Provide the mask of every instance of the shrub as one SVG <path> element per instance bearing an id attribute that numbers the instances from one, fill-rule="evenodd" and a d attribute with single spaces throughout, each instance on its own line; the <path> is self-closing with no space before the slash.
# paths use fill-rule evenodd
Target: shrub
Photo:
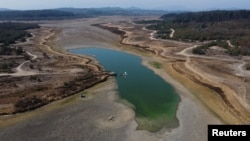
<path id="1" fill-rule="evenodd" d="M 250 64 L 247 64 L 246 66 L 246 70 L 250 70 Z"/>
<path id="2" fill-rule="evenodd" d="M 193 49 L 192 52 L 193 54 L 197 54 L 202 55 L 206 54 L 205 48 L 204 50 L 202 47 L 197 47 Z"/>

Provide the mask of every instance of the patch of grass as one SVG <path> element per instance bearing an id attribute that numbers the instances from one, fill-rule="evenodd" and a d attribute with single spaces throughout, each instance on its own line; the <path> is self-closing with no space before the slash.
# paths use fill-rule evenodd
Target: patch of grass
<path id="1" fill-rule="evenodd" d="M 161 64 L 157 62 L 150 62 L 151 65 L 156 68 L 159 69 L 162 67 L 162 64 Z"/>

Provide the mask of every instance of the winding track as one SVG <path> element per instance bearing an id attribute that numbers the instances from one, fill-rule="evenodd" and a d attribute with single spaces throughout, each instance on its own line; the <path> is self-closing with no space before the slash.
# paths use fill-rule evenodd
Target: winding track
<path id="1" fill-rule="evenodd" d="M 186 63 L 189 63 L 190 61 L 190 57 L 202 58 L 203 59 L 217 60 L 220 59 L 218 60 L 224 61 L 236 63 L 239 64 L 236 67 L 232 68 L 236 72 L 235 75 L 245 77 L 250 77 L 250 71 L 245 70 L 244 67 L 246 64 L 246 62 L 242 60 L 239 60 L 232 58 L 229 59 L 223 58 L 224 59 L 216 57 L 203 56 L 191 54 L 189 52 L 194 48 L 198 46 L 193 46 L 188 48 L 187 48 L 183 50 L 180 52 L 176 53 L 176 55 L 181 55 L 186 57 L 187 59 Z M 190 65 L 186 65 L 189 69 L 193 70 L 195 70 L 191 68 Z"/>
<path id="2" fill-rule="evenodd" d="M 171 32 L 169 36 L 171 38 L 173 38 L 175 33 L 175 31 L 172 27 L 171 30 L 170 28 Z"/>
<path id="3" fill-rule="evenodd" d="M 244 67 L 247 63 L 243 60 L 242 59 L 241 63 L 240 63 L 234 68 L 236 73 L 235 74 L 235 75 L 245 77 L 250 77 L 250 71 L 245 70 Z M 236 47 L 229 41 L 231 40 L 227 40 L 228 45 L 232 48 Z"/>
<path id="4" fill-rule="evenodd" d="M 35 75 L 40 74 L 36 72 L 23 70 L 22 68 L 25 64 L 30 62 L 32 59 L 32 61 L 37 59 L 38 57 L 38 56 L 31 53 L 27 51 L 26 52 L 27 54 L 32 57 L 31 60 L 26 61 L 22 63 L 18 66 L 15 69 L 16 72 L 14 73 L 0 73 L 0 76 L 26 76 Z M 21 45 L 26 44 L 31 42 L 31 38 L 34 38 L 35 36 L 32 32 L 31 35 L 32 35 L 31 37 L 26 39 L 26 42 L 21 43 L 17 43 L 17 45 Z"/>
<path id="5" fill-rule="evenodd" d="M 185 49 L 180 52 L 176 53 L 176 55 L 178 55 L 185 56 L 187 59 L 185 65 L 187 67 L 194 72 L 198 72 L 196 70 L 189 65 L 191 59 L 189 58 L 193 57 L 205 59 L 214 60 L 218 60 L 236 63 L 239 64 L 236 67 L 232 68 L 235 72 L 235 75 L 243 77 L 250 77 L 250 71 L 245 70 L 244 67 L 246 64 L 247 63 L 243 60 L 240 60 L 232 58 L 228 59 L 229 58 L 224 58 L 212 57 L 206 56 L 196 55 L 189 53 L 194 48 L 198 46 L 196 44 L 195 46 L 189 47 Z M 149 30 L 144 27 L 142 29 L 146 31 L 153 31 L 150 34 L 150 40 L 157 40 L 164 41 L 164 39 L 158 39 L 154 38 L 154 34 L 155 35 L 157 31 L 153 30 Z M 171 30 L 170 28 L 171 32 L 169 36 L 171 38 L 173 38 L 175 33 L 175 31 L 172 27 Z M 228 45 L 232 48 L 235 47 L 230 41 L 231 40 L 227 40 Z M 160 54 L 163 56 L 164 56 L 165 49 L 162 50 L 164 51 Z M 180 43 L 182 42 L 177 42 Z"/>
<path id="6" fill-rule="evenodd" d="M 91 62 L 91 59 L 87 58 L 82 57 L 84 56 L 74 54 L 67 52 L 62 52 L 64 53 L 55 50 L 53 49 L 52 48 L 52 47 L 46 44 L 47 40 L 55 35 L 55 32 L 51 32 L 50 34 L 43 38 L 39 44 L 42 46 L 44 46 L 48 51 L 61 56 L 65 56 L 74 58 L 79 59 L 81 59 L 82 60 L 80 64 L 86 65 L 92 68 L 93 70 L 98 71 L 99 71 L 99 67 L 95 65 L 88 63 Z"/>
<path id="7" fill-rule="evenodd" d="M 46 43 L 49 38 L 55 35 L 55 34 L 56 33 L 52 32 L 43 38 L 41 40 L 39 44 L 39 45 L 43 46 L 49 51 L 55 54 L 62 56 L 66 56 L 79 59 L 80 57 L 82 60 L 81 64 L 87 65 L 95 70 L 99 70 L 98 66 L 97 66 L 90 64 L 89 65 L 90 59 L 87 58 L 83 59 L 82 58 L 84 57 L 77 55 L 73 54 L 66 52 L 68 53 L 62 53 L 54 50 L 48 45 Z M 15 68 L 15 72 L 13 73 L 0 73 L 0 77 L 3 76 L 12 76 L 16 77 L 21 76 L 29 76 L 34 75 L 43 74 L 45 73 L 41 73 L 32 71 L 29 70 L 29 71 L 22 69 L 22 68 L 25 64 L 30 62 L 32 59 L 32 61 L 37 59 L 38 57 L 38 56 L 31 53 L 27 51 L 26 52 L 27 54 L 32 57 L 31 60 L 26 61 L 22 63 L 18 66 Z M 26 42 L 30 42 L 30 38 L 28 38 Z M 31 36 L 33 37 L 36 35 Z"/>
<path id="8" fill-rule="evenodd" d="M 158 39 L 154 38 L 154 35 L 158 32 L 155 30 L 150 30 L 145 28 L 147 27 L 143 27 L 142 30 L 147 31 L 154 31 L 150 33 L 150 38 L 149 36 L 150 40 L 164 40 L 162 39 Z M 173 38 L 175 33 L 175 31 L 172 27 L 171 30 L 170 28 L 171 32 L 169 35 L 170 38 Z"/>
<path id="9" fill-rule="evenodd" d="M 15 68 L 16 72 L 14 73 L 4 73 L 0 74 L 0 76 L 28 76 L 40 74 L 36 72 L 23 70 L 22 68 L 25 64 L 31 62 L 29 61 L 34 60 L 38 58 L 39 57 L 35 55 L 30 53 L 31 52 L 26 51 L 27 54 L 32 57 L 32 59 L 24 62 L 19 65 L 19 66 Z"/>

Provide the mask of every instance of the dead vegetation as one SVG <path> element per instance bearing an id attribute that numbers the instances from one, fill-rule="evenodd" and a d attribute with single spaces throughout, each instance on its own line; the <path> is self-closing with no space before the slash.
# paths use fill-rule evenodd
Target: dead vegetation
<path id="1" fill-rule="evenodd" d="M 69 55 L 53 50 L 49 45 L 48 41 L 52 39 L 59 31 L 48 29 L 36 29 L 31 32 L 37 37 L 31 39 L 32 41 L 23 46 L 25 51 L 29 51 L 38 56 L 38 58 L 27 63 L 23 65 L 21 69 L 27 72 L 35 72 L 35 75 L 29 75 L 26 73 L 15 76 L 10 76 L 15 73 L 15 68 L 18 64 L 11 69 L 13 70 L 12 74 L 0 77 L 0 84 L 1 88 L 0 93 L 0 114 L 10 114 L 28 111 L 32 110 L 57 100 L 64 98 L 82 91 L 96 84 L 105 81 L 109 74 L 103 73 L 97 73 L 102 72 L 101 68 L 92 64 L 90 59 L 84 58 L 80 56 Z M 19 63 L 20 64 L 26 60 L 18 60 L 18 56 L 12 56 L 14 61 L 17 60 Z"/>

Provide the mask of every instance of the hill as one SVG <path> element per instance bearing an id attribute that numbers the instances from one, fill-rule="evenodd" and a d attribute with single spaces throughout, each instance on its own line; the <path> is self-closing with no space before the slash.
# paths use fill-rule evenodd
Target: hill
<path id="1" fill-rule="evenodd" d="M 70 12 L 61 11 L 55 10 L 28 10 L 26 11 L 4 11 L 0 12 L 0 20 L 49 20 L 60 19 L 64 19 L 75 18 L 76 16 L 76 15 Z"/>
<path id="2" fill-rule="evenodd" d="M 161 19 L 167 20 L 174 17 L 174 22 L 215 22 L 226 21 L 231 20 L 229 21 L 236 20 L 250 19 L 250 10 L 233 10 L 229 11 L 225 10 L 215 10 L 217 11 L 213 11 L 195 12 L 191 12 L 176 14 L 166 14 L 160 17 L 163 18 Z"/>
<path id="3" fill-rule="evenodd" d="M 103 16 L 113 16 L 117 15 L 121 16 L 150 15 L 155 15 L 160 16 L 169 12 L 158 10 L 146 10 L 134 8 L 125 9 L 121 8 L 111 7 L 107 7 L 103 8 L 63 8 L 47 10 L 29 10 L 23 11 L 19 10 L 19 11 L 15 10 L 7 11 L 6 10 L 2 11 L 0 9 L 0 20 L 57 20 L 68 19 L 85 18 Z"/>
<path id="4" fill-rule="evenodd" d="M 201 42 L 208 41 L 213 41 L 215 40 L 219 42 L 204 45 L 199 48 L 194 52 L 201 54 L 206 54 L 206 50 L 213 45 L 219 45 L 227 50 L 227 53 L 231 55 L 250 55 L 250 10 L 233 10 L 231 11 L 216 11 L 194 12 L 190 12 L 175 14 L 177 13 L 166 14 L 161 16 L 161 20 L 149 21 L 139 21 L 138 23 L 148 24 L 147 28 L 153 30 L 157 31 L 155 35 L 156 38 L 167 39 L 179 40 L 189 42 L 197 41 Z M 175 29 L 175 33 L 173 37 L 170 37 L 171 29 Z M 233 44 L 234 48 L 229 47 L 227 43 L 229 40 Z"/>
<path id="5" fill-rule="evenodd" d="M 4 8 L 0 8 L 0 11 L 10 11 L 10 9 Z"/>

